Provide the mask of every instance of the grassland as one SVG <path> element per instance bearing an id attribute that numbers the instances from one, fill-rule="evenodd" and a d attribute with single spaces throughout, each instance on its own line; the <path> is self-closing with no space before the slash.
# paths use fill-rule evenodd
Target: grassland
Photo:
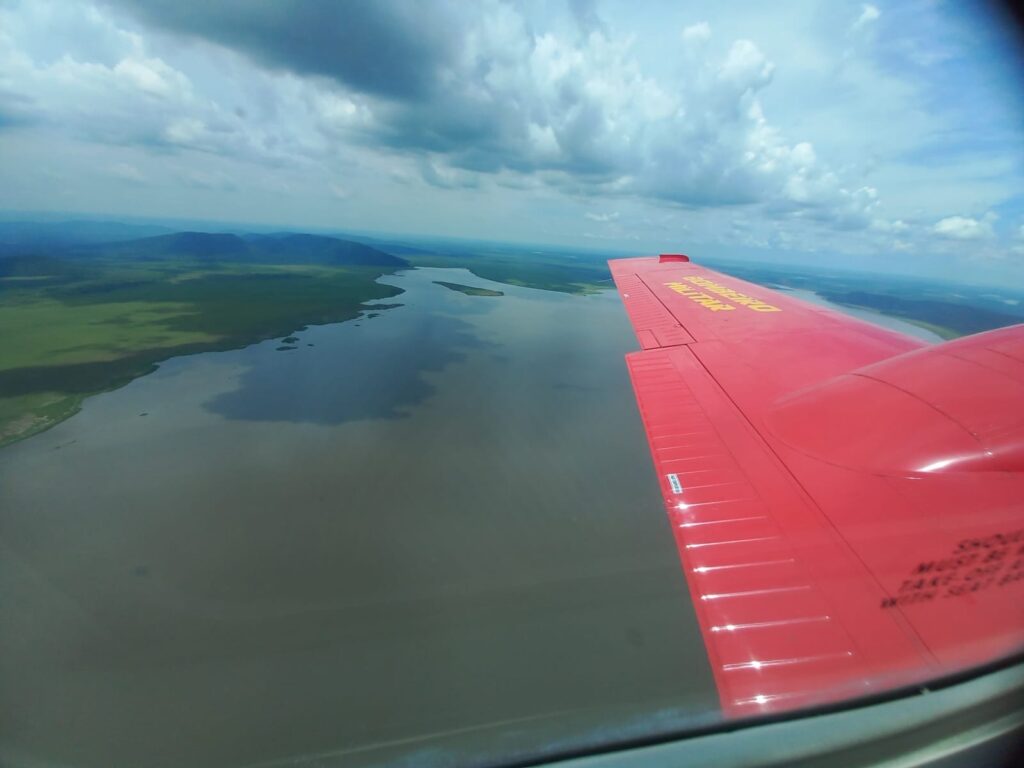
<path id="1" fill-rule="evenodd" d="M 401 290 L 374 282 L 391 268 L 358 266 L 336 267 L 309 265 L 209 265 L 188 261 L 132 263 L 98 260 L 85 263 L 46 264 L 43 275 L 7 274 L 0 281 L 0 446 L 34 434 L 75 413 L 88 395 L 113 389 L 153 370 L 158 362 L 177 355 L 239 347 L 264 339 L 282 337 L 305 325 L 335 322 L 358 317 L 365 301 L 396 296 Z"/>
<path id="2" fill-rule="evenodd" d="M 462 293 L 469 296 L 490 297 L 499 297 L 504 296 L 504 292 L 490 289 L 468 286 L 461 284 L 443 281 L 432 281 L 436 284 L 456 292 Z"/>

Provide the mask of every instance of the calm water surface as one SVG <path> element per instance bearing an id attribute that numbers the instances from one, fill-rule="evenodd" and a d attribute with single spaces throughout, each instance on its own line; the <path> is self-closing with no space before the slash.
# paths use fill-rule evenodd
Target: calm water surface
<path id="1" fill-rule="evenodd" d="M 470 763 L 704 722 L 718 706 L 621 355 L 637 347 L 615 292 L 580 298 L 489 283 L 461 270 L 418 269 L 383 279 L 407 291 L 373 317 L 301 331 L 293 350 L 274 339 L 241 350 L 177 358 L 118 391 L 90 398 L 79 415 L 45 433 L 0 451 L 0 761 L 6 765 L 185 766 L 424 764 Z M 433 279 L 497 288 L 505 297 L 468 297 L 432 283 Z"/>

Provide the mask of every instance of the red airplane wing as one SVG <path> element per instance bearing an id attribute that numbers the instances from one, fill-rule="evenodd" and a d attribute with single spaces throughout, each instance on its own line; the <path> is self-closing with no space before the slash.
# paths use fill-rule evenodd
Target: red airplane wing
<path id="1" fill-rule="evenodd" d="M 786 710 L 924 681 L 1024 650 L 1024 325 L 933 346 L 692 264 L 684 256 L 611 260 L 612 273 L 642 348 L 626 358 L 680 557 L 727 716 Z"/>

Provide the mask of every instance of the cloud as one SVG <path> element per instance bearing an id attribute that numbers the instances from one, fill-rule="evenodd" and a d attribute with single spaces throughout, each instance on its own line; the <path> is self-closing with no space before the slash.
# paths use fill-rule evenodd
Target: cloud
<path id="1" fill-rule="evenodd" d="M 35 108 L 34 99 L 24 94 L 0 86 L 0 129 L 31 123 Z"/>
<path id="2" fill-rule="evenodd" d="M 934 225 L 933 230 L 937 235 L 954 240 L 978 240 L 992 237 L 994 233 L 992 226 L 996 216 L 989 212 L 982 219 L 960 216 L 953 216 L 941 219 Z"/>
<path id="3" fill-rule="evenodd" d="M 148 55 L 138 37 L 125 32 L 99 13 L 84 13 L 80 6 L 39 2 L 0 10 L 0 46 L 0 111 L 14 110 L 22 122 L 66 127 L 75 133 L 114 143 L 149 140 L 159 133 L 162 122 L 193 97 L 189 79 L 159 58 Z M 58 45 L 54 36 L 71 21 L 75 30 L 66 33 L 76 44 Z"/>
<path id="4" fill-rule="evenodd" d="M 711 37 L 711 26 L 705 21 L 703 21 L 684 28 L 681 34 L 682 39 L 686 44 L 693 45 L 699 45 L 708 41 Z"/>
<path id="5" fill-rule="evenodd" d="M 568 0 L 569 10 L 582 35 L 588 35 L 595 31 L 607 34 L 607 28 L 597 11 L 597 5 L 596 0 Z"/>
<path id="6" fill-rule="evenodd" d="M 877 219 L 872 222 L 872 228 L 878 231 L 898 235 L 904 234 L 911 230 L 911 226 L 901 219 L 891 220 Z"/>
<path id="7" fill-rule="evenodd" d="M 871 4 L 863 4 L 861 13 L 851 28 L 855 31 L 859 30 L 877 21 L 881 14 L 878 8 Z"/>
<path id="8" fill-rule="evenodd" d="M 514 185 L 508 174 L 531 177 L 567 194 L 633 196 L 691 207 L 761 203 L 822 222 L 863 223 L 875 202 L 860 186 L 850 186 L 818 159 L 809 142 L 789 143 L 764 115 L 758 96 L 772 82 L 775 66 L 752 40 L 737 39 L 719 56 L 683 57 L 681 70 L 671 75 L 646 73 L 629 38 L 613 36 L 590 2 L 574 2 L 569 10 L 580 36 L 568 37 L 534 27 L 518 7 L 501 2 L 416 4 L 389 2 L 366 4 L 322 4 L 301 0 L 285 9 L 273 2 L 234 3 L 123 1 L 118 4 L 160 29 L 225 46 L 267 67 L 321 80 L 308 88 L 309 109 L 329 144 L 366 147 L 416 158 L 420 177 L 431 186 L 452 189 L 479 185 L 479 176 L 501 177 L 501 185 Z M 168 143 L 208 150 L 227 134 L 210 130 L 210 121 L 191 113 L 164 127 L 159 136 Z M 711 25 L 701 22 L 683 29 L 683 40 L 696 45 L 709 40 Z"/>
<path id="9" fill-rule="evenodd" d="M 721 80 L 731 84 L 742 92 L 747 90 L 756 91 L 761 89 L 768 85 L 774 71 L 774 64 L 768 61 L 755 44 L 748 40 L 742 39 L 734 42 L 730 48 L 727 56 L 718 73 Z"/>
<path id="10" fill-rule="evenodd" d="M 455 168 L 447 167 L 432 160 L 424 158 L 418 165 L 422 179 L 432 186 L 445 189 L 477 188 L 481 182 L 476 174 L 468 173 Z"/>
<path id="11" fill-rule="evenodd" d="M 109 178 L 118 162 L 144 172 L 148 187 L 107 184 L 159 208 L 177 184 L 185 201 L 193 188 L 252 218 L 317 215 L 316 200 L 335 217 L 340 209 L 387 229 L 386 214 L 426 232 L 445 216 L 449 233 L 507 225 L 487 212 L 516 209 L 538 238 L 591 225 L 611 238 L 680 236 L 711 242 L 816 250 L 954 252 L 961 240 L 982 240 L 974 250 L 1017 244 L 1014 227 L 997 233 L 991 217 L 947 216 L 950 212 L 996 210 L 1020 222 L 1010 195 L 1021 186 L 1015 136 L 979 88 L 964 91 L 962 76 L 944 77 L 945 91 L 920 86 L 927 72 L 908 62 L 907 44 L 929 56 L 948 47 L 961 59 L 976 49 L 955 46 L 926 22 L 945 11 L 928 2 L 912 11 L 886 6 L 886 25 L 876 5 L 850 5 L 848 15 L 802 27 L 792 22 L 806 15 L 798 4 L 737 14 L 707 6 L 697 24 L 687 10 L 668 3 L 649 21 L 640 21 L 614 6 L 579 0 L 545 6 L 496 0 L 350 3 L 176 0 L 0 0 L 0 140 L 39 145 L 35 162 L 5 160 L 7 178 L 40 178 L 50 160 L 68 177 Z M 949 143 L 970 133 L 1001 166 L 970 157 L 953 168 Z M 951 132 L 946 104 L 959 103 L 967 92 L 977 125 Z M 668 230 L 658 235 L 641 223 L 654 217 Z M 289 194 L 296 203 L 282 206 L 276 194 Z M 930 155 L 909 154 L 927 141 Z M 15 199 L 18 187 L 10 184 L 5 199 Z"/>
<path id="12" fill-rule="evenodd" d="M 344 186 L 335 182 L 331 182 L 328 186 L 331 194 L 335 198 L 341 200 L 349 199 L 352 195 L 351 190 Z"/>
<path id="13" fill-rule="evenodd" d="M 169 66 L 161 60 L 129 56 L 120 60 L 112 69 L 114 76 L 130 84 L 143 93 L 155 96 L 169 98 L 187 94 L 190 89 L 190 84 L 186 77 Z"/>
<path id="14" fill-rule="evenodd" d="M 120 180 L 140 184 L 145 183 L 146 179 L 136 166 L 127 163 L 115 163 L 109 170 L 110 175 Z"/>
<path id="15" fill-rule="evenodd" d="M 167 1 L 163 0 L 114 0 L 116 4 L 135 14 L 138 18 L 161 28 L 242 51 L 261 64 L 301 74 L 327 77 L 363 93 L 400 98 L 424 98 L 443 81 L 446 67 L 452 62 L 464 31 L 454 2 L 409 3 L 398 0 L 376 0 L 364 3 L 326 3 L 315 0 L 293 0 L 285 4 L 274 0 Z"/>
<path id="16" fill-rule="evenodd" d="M 214 170 L 189 170 L 178 174 L 178 178 L 186 185 L 196 189 L 211 190 L 234 191 L 239 189 L 238 184 L 222 171 Z"/>
<path id="17" fill-rule="evenodd" d="M 41 131 L 110 146 L 145 147 L 157 152 L 195 151 L 268 163 L 299 162 L 316 154 L 323 144 L 319 129 L 331 122 L 340 123 L 340 111 L 329 97 L 319 98 L 321 90 L 296 80 L 272 82 L 274 76 L 254 71 L 243 85 L 266 103 L 268 92 L 276 103 L 270 109 L 292 120 L 251 120 L 246 110 L 210 97 L 204 91 L 210 80 L 231 95 L 239 91 L 239 83 L 224 79 L 223 70 L 232 71 L 220 61 L 220 70 L 210 74 L 198 69 L 205 81 L 198 88 L 186 73 L 151 51 L 144 37 L 97 7 L 58 0 L 38 0 L 0 8 L 0 129 L 30 125 Z M 358 123 L 359 110 L 348 124 Z"/>

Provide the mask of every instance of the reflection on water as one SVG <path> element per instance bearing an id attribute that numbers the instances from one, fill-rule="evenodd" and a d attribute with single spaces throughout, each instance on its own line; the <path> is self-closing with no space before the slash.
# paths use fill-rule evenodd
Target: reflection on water
<path id="1" fill-rule="evenodd" d="M 360 322 L 311 328 L 293 337 L 295 346 L 280 346 L 276 341 L 254 345 L 233 355 L 245 368 L 237 389 L 215 396 L 206 407 L 227 418 L 262 421 L 284 421 L 335 424 L 362 419 L 398 418 L 428 397 L 434 391 L 426 376 L 464 359 L 467 351 L 478 351 L 485 345 L 475 336 L 473 326 L 461 317 L 444 313 L 444 300 L 432 291 L 423 291 L 410 298 L 414 304 L 388 309 Z M 364 323 L 373 323 L 372 331 L 363 329 Z M 406 284 L 409 278 L 389 281 Z M 294 352 L 286 355 L 274 354 L 283 351 Z"/>
<path id="2" fill-rule="evenodd" d="M 500 286 L 504 298 L 470 297 L 431 283 L 435 279 L 496 288 L 461 270 L 415 270 L 385 279 L 406 289 L 402 306 L 359 321 L 307 329 L 283 352 L 277 339 L 242 350 L 179 358 L 116 392 L 91 398 L 79 415 L 38 436 L 0 451 L 0 763 L 105 766 L 241 766 L 256 763 L 356 765 L 413 759 L 420 765 L 480 760 L 689 725 L 714 712 L 716 698 L 621 356 L 636 345 L 615 294 L 578 297 Z"/>

